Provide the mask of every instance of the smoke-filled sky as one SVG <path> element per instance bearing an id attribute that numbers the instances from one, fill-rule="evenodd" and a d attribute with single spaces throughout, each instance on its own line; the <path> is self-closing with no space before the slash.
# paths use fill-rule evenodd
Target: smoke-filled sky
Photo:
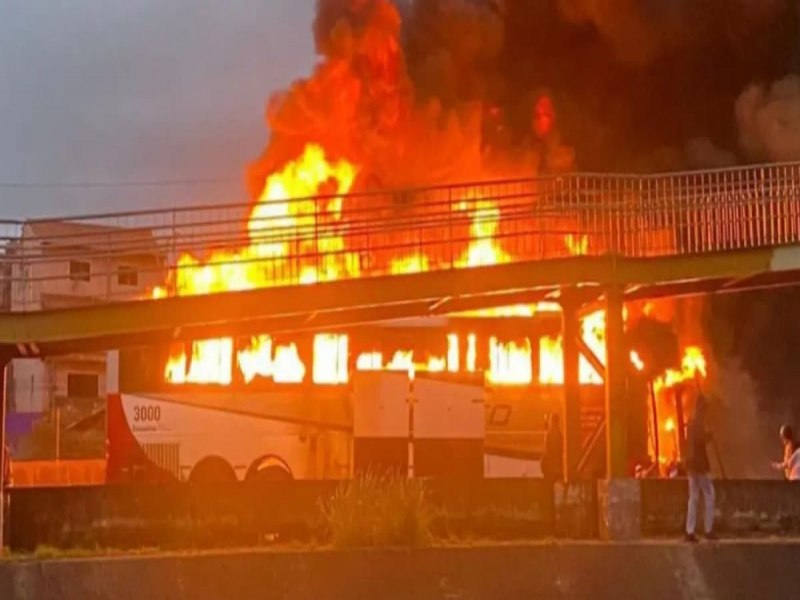
<path id="1" fill-rule="evenodd" d="M 266 136 L 263 113 L 270 93 L 312 68 L 314 0 L 221 1 L 209 0 L 110 2 L 103 0 L 0 0 L 0 218 L 80 213 L 189 202 L 245 201 L 244 173 L 247 162 L 259 154 Z M 1 186 L 5 184 L 188 180 L 222 178 L 224 183 L 167 187 L 76 189 Z"/>
<path id="2" fill-rule="evenodd" d="M 357 118 L 377 140 L 352 135 L 350 148 L 388 147 L 374 117 L 388 118 L 376 98 L 422 105 L 410 122 L 398 121 L 395 132 L 423 131 L 431 147 L 421 151 L 404 138 L 382 160 L 396 176 L 398 158 L 447 157 L 455 147 L 474 151 L 474 101 L 501 106 L 511 140 L 524 141 L 532 104 L 542 91 L 552 96 L 557 114 L 557 140 L 548 139 L 539 162 L 596 170 L 645 170 L 725 165 L 735 162 L 800 159 L 800 79 L 793 77 L 800 54 L 795 0 L 507 0 L 395 0 L 404 21 L 399 39 L 412 90 L 379 88 L 403 83 L 403 78 L 383 73 L 371 102 L 365 101 L 368 118 Z M 313 0 L 138 2 L 0 0 L 0 218 L 245 199 L 244 172 L 266 146 L 265 107 L 271 95 L 311 72 L 315 54 L 342 56 L 343 24 L 352 29 L 363 51 L 383 37 L 362 37 L 365 24 L 382 22 L 382 36 L 392 35 L 384 0 Z M 192 185 L 121 187 L 36 187 L 40 184 L 212 180 Z M 352 83 L 367 82 L 379 66 L 373 58 L 353 63 Z M 422 182 L 409 162 L 405 179 L 380 177 L 388 186 Z M 440 123 L 435 135 L 424 131 L 432 121 Z M 338 114 L 325 106 L 318 116 Z M 446 176 L 447 165 L 435 165 Z"/>

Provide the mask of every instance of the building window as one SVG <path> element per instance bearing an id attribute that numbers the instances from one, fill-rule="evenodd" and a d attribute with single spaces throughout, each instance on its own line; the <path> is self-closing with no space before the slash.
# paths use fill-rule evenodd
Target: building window
<path id="1" fill-rule="evenodd" d="M 90 399 L 94 399 L 99 398 L 99 376 L 95 374 L 68 373 L 67 378 L 67 395 L 69 398 Z"/>
<path id="2" fill-rule="evenodd" d="M 71 281 L 79 281 L 90 282 L 90 264 L 88 261 L 72 260 L 69 263 L 69 276 Z"/>
<path id="3" fill-rule="evenodd" d="M 134 287 L 138 286 L 138 272 L 135 268 L 124 265 L 118 267 L 117 281 L 119 286 L 125 286 Z"/>

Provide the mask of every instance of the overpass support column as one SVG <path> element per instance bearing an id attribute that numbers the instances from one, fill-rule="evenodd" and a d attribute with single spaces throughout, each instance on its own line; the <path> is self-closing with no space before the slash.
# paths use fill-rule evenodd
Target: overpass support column
<path id="1" fill-rule="evenodd" d="M 624 305 L 622 289 L 617 286 L 609 286 L 606 295 L 606 364 L 605 393 L 607 422 L 606 437 L 607 478 L 612 479 L 627 477 L 627 418 L 626 395 L 626 352 L 623 309 Z"/>
<path id="2" fill-rule="evenodd" d="M 599 525 L 601 539 L 627 540 L 640 538 L 641 533 L 641 494 L 640 481 L 629 477 L 627 471 L 628 441 L 627 437 L 628 413 L 626 388 L 629 357 L 626 350 L 623 308 L 623 290 L 617 286 L 610 286 L 606 291 L 606 367 L 605 371 L 606 411 L 607 480 L 598 482 L 598 506 L 601 517 Z"/>
<path id="3" fill-rule="evenodd" d="M 579 369 L 580 354 L 579 341 L 581 330 L 579 311 L 581 303 L 577 298 L 565 295 L 561 302 L 562 313 L 563 361 L 564 385 L 563 389 L 564 439 L 564 462 L 567 481 L 575 481 L 578 476 L 578 467 L 582 453 L 580 384 Z"/>

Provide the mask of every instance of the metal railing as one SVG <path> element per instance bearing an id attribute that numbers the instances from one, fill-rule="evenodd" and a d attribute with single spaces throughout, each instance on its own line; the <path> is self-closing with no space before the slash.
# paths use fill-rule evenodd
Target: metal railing
<path id="1" fill-rule="evenodd" d="M 388 191 L 272 201 L 263 210 L 253 211 L 253 203 L 102 214 L 52 220 L 0 221 L 0 310 L 29 311 L 78 302 L 107 302 L 151 297 L 155 288 L 168 295 L 212 292 L 474 266 L 612 253 L 626 257 L 672 256 L 800 244 L 800 163 L 656 175 L 573 174 L 532 179 L 471 183 L 392 192 Z"/>

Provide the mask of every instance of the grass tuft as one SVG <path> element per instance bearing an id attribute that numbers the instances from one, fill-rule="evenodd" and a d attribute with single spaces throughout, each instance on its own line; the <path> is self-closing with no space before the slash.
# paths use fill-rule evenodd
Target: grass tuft
<path id="1" fill-rule="evenodd" d="M 431 528 L 432 511 L 426 497 L 423 481 L 369 473 L 364 476 L 342 484 L 330 499 L 322 504 L 322 509 L 332 545 L 337 548 L 421 546 L 430 544 L 432 539 Z"/>

